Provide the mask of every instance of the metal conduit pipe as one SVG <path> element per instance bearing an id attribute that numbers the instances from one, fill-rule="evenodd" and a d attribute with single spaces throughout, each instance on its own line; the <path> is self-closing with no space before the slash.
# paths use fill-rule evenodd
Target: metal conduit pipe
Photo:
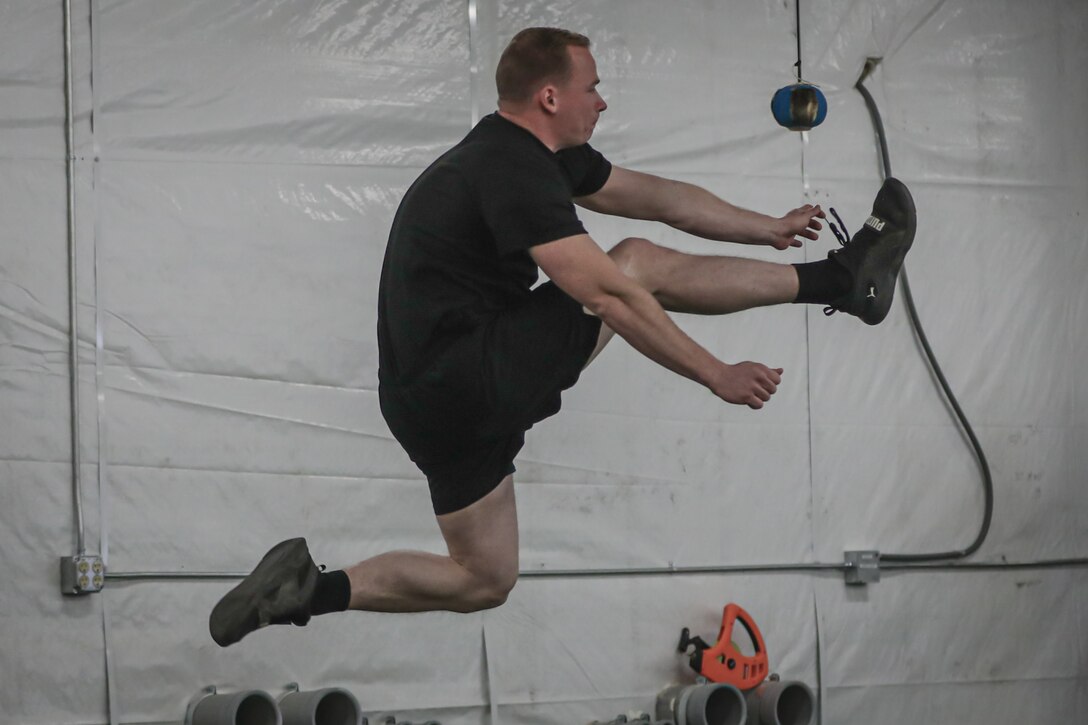
<path id="1" fill-rule="evenodd" d="M 841 572 L 851 568 L 845 564 L 800 563 L 794 564 L 746 565 L 623 568 L 532 570 L 519 572 L 519 578 L 561 578 L 684 575 L 738 573 L 757 573 L 831 571 Z M 249 572 L 220 572 L 110 571 L 105 575 L 108 580 L 128 581 L 151 580 L 175 580 L 243 579 Z"/>
<path id="2" fill-rule="evenodd" d="M 567 578 L 590 577 L 634 576 L 685 575 L 714 574 L 772 573 L 827 571 L 843 572 L 849 567 L 842 563 L 833 564 L 825 563 L 796 563 L 790 564 L 684 566 L 630 568 L 623 568 L 532 570 L 521 572 L 519 578 Z"/>
<path id="3" fill-rule="evenodd" d="M 71 16 L 71 0 L 64 0 L 63 8 L 64 42 L 66 171 L 67 193 L 67 222 L 69 317 L 70 334 L 69 343 L 71 427 L 72 479 L 76 536 L 76 555 L 81 556 L 86 553 L 81 474 L 81 449 L 79 427 L 80 418 L 78 352 L 78 294 L 76 270 L 75 197 L 75 168 L 74 109 Z"/>
<path id="4" fill-rule="evenodd" d="M 812 563 L 805 564 L 672 567 L 657 567 L 602 569 L 534 570 L 520 572 L 519 578 L 595 578 L 718 574 L 797 573 L 828 571 L 843 573 L 851 569 L 850 564 Z M 925 563 L 882 563 L 882 569 L 888 571 L 976 571 L 1069 568 L 1088 567 L 1088 557 L 1023 562 Z M 249 572 L 122 571 L 107 571 L 105 579 L 115 581 L 221 580 L 239 580 L 247 576 Z"/>
<path id="5" fill-rule="evenodd" d="M 480 117 L 480 112 L 478 100 L 479 68 L 479 40 L 480 32 L 478 22 L 478 11 L 477 0 L 468 0 L 467 7 L 469 28 L 470 82 L 471 127 L 475 127 Z"/>

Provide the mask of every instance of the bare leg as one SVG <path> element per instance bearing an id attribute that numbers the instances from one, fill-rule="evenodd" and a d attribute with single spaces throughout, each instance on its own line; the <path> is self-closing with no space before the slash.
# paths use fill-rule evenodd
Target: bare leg
<path id="1" fill-rule="evenodd" d="M 798 283 L 796 270 L 790 265 L 736 257 L 691 255 L 659 246 L 645 239 L 629 238 L 620 242 L 609 254 L 625 274 L 637 281 L 655 296 L 665 309 L 669 311 L 716 315 L 729 313 L 760 306 L 791 302 L 797 297 Z"/>
<path id="2" fill-rule="evenodd" d="M 756 307 L 792 302 L 798 295 L 798 280 L 796 270 L 790 265 L 736 257 L 691 255 L 659 246 L 645 239 L 629 238 L 623 240 L 608 253 L 624 273 L 652 293 L 664 308 L 669 311 L 711 315 L 726 314 Z M 614 335 L 612 329 L 602 325 L 598 343 L 589 359 L 590 363 Z"/>
<path id="3" fill-rule="evenodd" d="M 448 556 L 416 551 L 397 551 L 381 554 L 347 569 L 351 585 L 350 609 L 389 612 L 412 612 L 441 610 L 468 612 L 499 606 L 513 587 L 518 575 L 518 528 L 512 476 L 507 476 L 497 488 L 475 503 L 459 511 L 436 517 L 450 552 Z"/>

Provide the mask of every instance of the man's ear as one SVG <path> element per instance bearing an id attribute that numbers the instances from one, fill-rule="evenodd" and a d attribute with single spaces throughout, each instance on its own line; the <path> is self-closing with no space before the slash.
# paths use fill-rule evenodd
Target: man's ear
<path id="1" fill-rule="evenodd" d="M 558 105 L 558 95 L 556 86 L 549 84 L 542 87 L 537 94 L 537 101 L 543 111 L 548 114 L 553 114 L 557 111 Z"/>

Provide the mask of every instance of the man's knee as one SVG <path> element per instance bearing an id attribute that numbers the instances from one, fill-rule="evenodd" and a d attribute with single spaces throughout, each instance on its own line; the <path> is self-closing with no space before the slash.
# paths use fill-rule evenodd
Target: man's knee
<path id="1" fill-rule="evenodd" d="M 616 244 L 608 253 L 613 260 L 622 271 L 630 276 L 640 262 L 647 256 L 654 253 L 658 246 L 645 238 L 633 237 L 628 237 Z"/>
<path id="2" fill-rule="evenodd" d="M 518 574 L 516 567 L 511 571 L 504 571 L 476 577 L 466 602 L 468 606 L 465 611 L 477 611 L 494 608 L 503 605 L 517 582 Z"/>
<path id="3" fill-rule="evenodd" d="M 623 273 L 638 282 L 650 292 L 655 292 L 662 267 L 667 265 L 671 251 L 644 238 L 630 237 L 622 240 L 607 252 Z"/>
<path id="4" fill-rule="evenodd" d="M 503 547 L 497 550 L 479 551 L 477 556 L 468 558 L 460 558 L 458 563 L 469 574 L 464 583 L 462 598 L 466 612 L 476 611 L 498 607 L 504 604 L 518 580 L 520 559 L 515 543 L 513 547 Z"/>
<path id="5" fill-rule="evenodd" d="M 510 593 L 516 584 L 517 578 L 516 573 L 515 576 L 496 580 L 488 583 L 482 590 L 480 599 L 481 609 L 488 609 L 500 606 L 506 602 Z"/>

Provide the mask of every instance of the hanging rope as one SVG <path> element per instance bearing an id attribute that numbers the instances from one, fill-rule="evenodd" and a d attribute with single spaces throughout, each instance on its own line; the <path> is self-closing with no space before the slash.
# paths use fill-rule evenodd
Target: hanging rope
<path id="1" fill-rule="evenodd" d="M 795 0 L 796 34 L 797 58 L 795 65 L 798 84 L 802 82 L 802 66 L 801 43 L 800 16 L 800 0 Z"/>

